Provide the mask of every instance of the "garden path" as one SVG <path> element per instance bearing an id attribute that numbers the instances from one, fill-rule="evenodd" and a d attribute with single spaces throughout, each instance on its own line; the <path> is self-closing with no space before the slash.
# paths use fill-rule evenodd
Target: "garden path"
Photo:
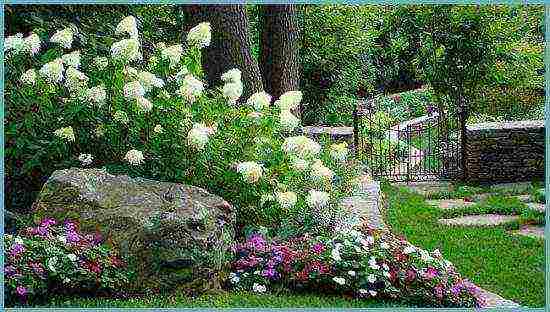
<path id="1" fill-rule="evenodd" d="M 409 170 L 411 170 L 422 163 L 424 156 L 424 152 L 417 148 L 404 142 L 400 139 L 400 135 L 403 131 L 409 127 L 413 127 L 424 123 L 432 120 L 438 117 L 438 112 L 433 114 L 422 116 L 409 120 L 400 123 L 391 127 L 386 133 L 389 141 L 402 146 L 406 146 L 409 153 L 407 158 L 403 161 L 402 161 L 393 168 L 391 172 L 392 175 L 400 175 L 407 174 Z"/>

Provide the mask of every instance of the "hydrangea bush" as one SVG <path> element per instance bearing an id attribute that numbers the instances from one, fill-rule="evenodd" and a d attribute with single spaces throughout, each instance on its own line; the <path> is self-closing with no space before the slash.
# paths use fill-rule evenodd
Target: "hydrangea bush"
<path id="1" fill-rule="evenodd" d="M 53 293 L 96 293 L 100 291 L 119 291 L 125 286 L 129 279 L 129 275 L 125 264 L 111 247 L 103 243 L 103 239 L 99 233 L 90 234 L 79 232 L 78 222 L 67 220 L 63 222 L 50 218 L 45 218 L 35 226 L 26 228 L 17 235 L 4 235 L 4 257 L 5 261 L 4 272 L 7 302 L 24 304 Z"/>
<path id="2" fill-rule="evenodd" d="M 460 277 L 451 263 L 443 259 L 439 251 L 435 250 L 430 253 L 386 232 L 367 229 L 362 232 L 348 231 L 332 237 L 312 236 L 307 235 L 287 241 L 269 241 L 261 234 L 255 233 L 249 236 L 245 242 L 236 246 L 237 259 L 233 262 L 229 282 L 233 288 L 261 293 L 275 290 L 282 287 L 296 289 L 310 289 L 345 294 L 360 298 L 397 298 L 425 305 L 451 307 L 470 307 L 482 305 L 483 301 L 476 286 L 467 280 Z"/>
<path id="3" fill-rule="evenodd" d="M 6 46 L 8 79 L 6 84 L 7 114 L 6 137 L 7 185 L 9 194 L 16 189 L 37 189 L 54 170 L 75 166 L 88 167 L 106 167 L 110 172 L 196 185 L 222 196 L 237 207 L 240 225 L 264 225 L 290 235 L 306 230 L 329 231 L 339 218 L 338 200 L 353 188 L 352 178 L 358 173 L 352 162 L 347 160 L 347 146 L 322 146 L 317 142 L 296 134 L 301 122 L 294 114 L 302 99 L 301 91 L 289 91 L 276 100 L 264 92 L 259 92 L 246 99 L 241 98 L 243 87 L 239 68 L 230 69 L 221 76 L 222 86 L 207 86 L 203 81 L 200 49 L 209 46 L 211 38 L 209 23 L 202 23 L 191 29 L 184 44 L 157 43 L 153 52 L 147 53 L 141 45 L 139 28 L 134 17 L 125 17 L 115 28 L 119 41 L 114 41 L 105 55 L 90 55 L 85 51 L 73 50 L 79 29 L 69 28 L 56 31 L 50 38 L 40 38 L 31 33 L 27 38 L 19 34 L 6 38 L 11 44 Z"/>

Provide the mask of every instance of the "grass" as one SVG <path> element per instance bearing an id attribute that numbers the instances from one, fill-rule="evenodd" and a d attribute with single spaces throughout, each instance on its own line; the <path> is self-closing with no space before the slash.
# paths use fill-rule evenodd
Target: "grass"
<path id="1" fill-rule="evenodd" d="M 181 294 L 159 295 L 143 298 L 123 299 L 89 298 L 65 298 L 59 297 L 52 300 L 46 305 L 41 307 L 72 308 L 143 308 L 160 307 L 183 308 L 301 308 L 375 308 L 404 307 L 404 304 L 396 301 L 387 301 L 367 299 L 350 299 L 339 296 L 310 294 L 257 294 L 246 292 L 229 292 L 215 295 L 204 295 L 194 298 Z"/>
<path id="2" fill-rule="evenodd" d="M 445 213 L 433 206 L 427 204 L 423 196 L 410 192 L 403 188 L 395 188 L 386 183 L 382 186 L 388 200 L 387 219 L 394 232 L 405 236 L 412 243 L 430 250 L 439 248 L 445 258 L 454 263 L 459 272 L 480 286 L 495 293 L 529 307 L 543 307 L 545 290 L 544 281 L 545 258 L 544 253 L 544 241 L 528 237 L 510 235 L 503 226 L 491 227 L 450 227 L 438 224 L 436 219 L 444 217 Z M 504 203 L 502 209 L 511 209 Z"/>

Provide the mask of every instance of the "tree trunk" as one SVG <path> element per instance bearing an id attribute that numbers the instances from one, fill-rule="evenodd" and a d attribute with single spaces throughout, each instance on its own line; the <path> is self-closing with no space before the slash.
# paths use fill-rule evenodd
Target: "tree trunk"
<path id="1" fill-rule="evenodd" d="M 189 24 L 184 26 L 184 36 L 193 27 L 201 22 L 210 22 L 212 30 L 211 45 L 203 50 L 203 67 L 205 71 L 209 85 L 213 86 L 221 82 L 220 78 L 223 73 L 233 68 L 238 68 L 242 73 L 242 79 L 244 87 L 243 94 L 239 102 L 243 102 L 253 93 L 263 90 L 262 82 L 258 64 L 251 54 L 251 39 L 249 33 L 249 24 L 245 9 L 243 5 L 182 5 L 182 10 L 189 15 Z"/>
<path id="2" fill-rule="evenodd" d="M 264 5 L 261 7 L 262 27 L 261 31 L 260 60 L 260 65 L 266 92 L 277 98 L 282 94 L 288 91 L 299 89 L 299 27 L 296 14 L 297 9 L 296 5 Z"/>

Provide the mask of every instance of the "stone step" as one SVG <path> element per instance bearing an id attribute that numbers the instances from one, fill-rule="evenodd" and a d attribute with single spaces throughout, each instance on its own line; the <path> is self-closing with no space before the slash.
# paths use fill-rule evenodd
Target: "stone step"
<path id="1" fill-rule="evenodd" d="M 513 234 L 526 236 L 540 239 L 544 239 L 544 226 L 538 225 L 524 225 L 518 231 L 514 231 L 512 232 Z"/>
<path id="2" fill-rule="evenodd" d="M 540 203 L 528 202 L 530 203 L 526 203 L 527 207 L 533 210 L 543 213 L 545 212 L 545 204 Z"/>
<path id="3" fill-rule="evenodd" d="M 518 220 L 520 216 L 510 215 L 487 214 L 483 215 L 469 215 L 455 218 L 447 219 L 439 219 L 438 222 L 445 225 L 456 226 L 495 226 L 507 223 L 513 221 Z"/>
<path id="4" fill-rule="evenodd" d="M 437 207 L 444 210 L 454 209 L 458 209 L 474 205 L 476 203 L 474 202 L 469 201 L 465 201 L 462 199 L 445 199 L 441 200 L 431 200 L 425 201 L 429 204 Z"/>

